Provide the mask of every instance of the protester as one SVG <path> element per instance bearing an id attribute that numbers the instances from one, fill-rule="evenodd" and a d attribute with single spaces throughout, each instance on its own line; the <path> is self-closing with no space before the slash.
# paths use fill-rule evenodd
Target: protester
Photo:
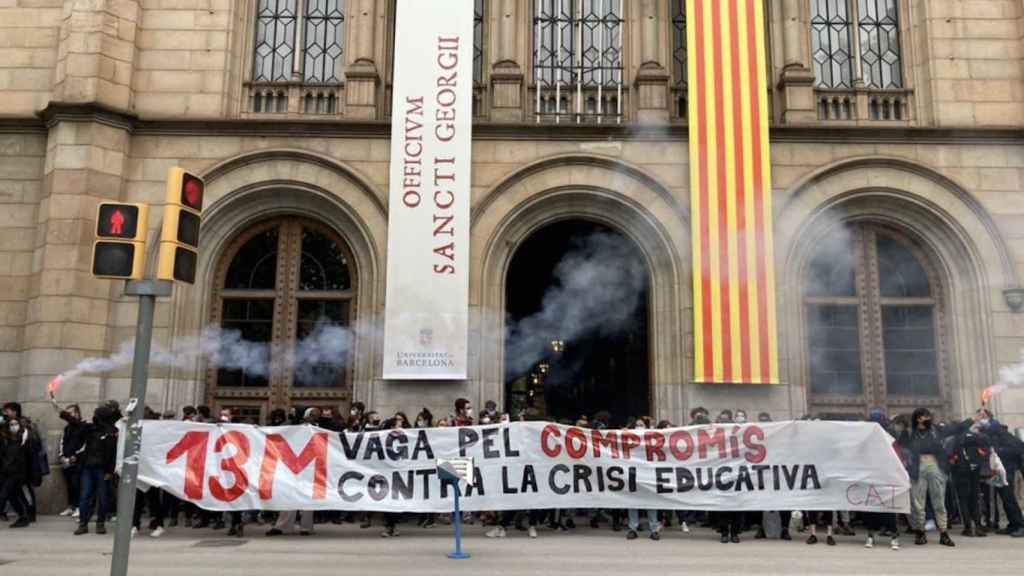
<path id="1" fill-rule="evenodd" d="M 1024 442 L 1009 432 L 1008 428 L 989 416 L 989 418 L 980 420 L 981 428 L 988 437 L 1005 470 L 1005 477 L 1003 481 L 996 483 L 996 490 L 1007 516 L 1008 523 L 1005 528 L 996 532 L 1001 535 L 1009 535 L 1016 538 L 1024 538 L 1024 521 L 1020 506 L 1014 493 L 1016 478 L 1024 463 Z"/>
<path id="2" fill-rule="evenodd" d="M 991 445 L 988 437 L 981 433 L 980 424 L 977 422 L 966 432 L 952 436 L 948 459 L 957 497 L 958 507 L 963 525 L 962 535 L 966 537 L 983 537 L 987 535 L 982 527 L 979 506 L 979 499 L 982 476 L 989 476 L 992 470 L 990 465 Z"/>
<path id="3" fill-rule="evenodd" d="M 947 467 L 946 453 L 942 442 L 943 438 L 962 433 L 968 430 L 974 422 L 970 419 L 958 424 L 947 426 L 941 431 L 933 425 L 931 412 L 926 408 L 918 408 L 912 414 L 909 428 L 904 431 L 900 446 L 908 452 L 908 471 L 912 482 L 911 499 L 911 526 L 916 532 L 915 545 L 927 545 L 927 539 L 925 529 L 926 499 L 930 500 L 935 516 L 936 527 L 940 532 L 940 544 L 951 547 L 956 545 L 948 534 L 948 523 L 945 499 L 947 479 Z"/>
<path id="4" fill-rule="evenodd" d="M 11 528 L 23 528 L 30 525 L 28 507 L 23 490 L 28 480 L 29 455 L 28 438 L 28 430 L 23 427 L 23 422 L 19 418 L 5 417 L 5 424 L 0 430 L 0 511 L 5 502 L 10 504 L 17 517 Z"/>
<path id="5" fill-rule="evenodd" d="M 457 427 L 462 426 L 471 426 L 474 424 L 473 413 L 473 408 L 471 403 L 468 399 L 460 398 L 455 401 L 455 418 L 452 425 Z"/>
<path id="6" fill-rule="evenodd" d="M 86 425 L 82 420 L 79 406 L 75 404 L 70 405 L 64 410 L 60 410 L 55 399 L 51 398 L 52 403 L 59 416 L 66 424 L 59 443 L 58 452 L 67 492 L 67 507 L 59 516 L 78 518 L 79 501 L 81 492 L 80 486 L 81 470 L 78 459 L 78 453 L 84 444 L 84 436 Z"/>
<path id="7" fill-rule="evenodd" d="M 297 516 L 300 520 L 299 532 L 301 536 L 308 536 L 312 535 L 314 528 L 314 512 L 310 510 L 302 511 L 287 511 L 280 514 L 276 522 L 271 529 L 266 532 L 266 536 L 271 537 L 283 535 L 285 530 L 293 530 L 296 522 Z M 315 426 L 321 417 L 321 412 L 319 408 L 311 407 L 305 410 L 303 414 L 303 423 L 307 426 Z"/>
<path id="8" fill-rule="evenodd" d="M 116 412 L 109 404 L 95 409 L 91 424 L 87 425 L 84 432 L 84 443 L 81 453 L 82 472 L 79 526 L 74 535 L 80 535 L 89 533 L 88 525 L 96 509 L 96 534 L 106 534 L 105 524 L 109 509 L 109 494 L 107 483 L 112 479 L 116 460 L 117 432 L 114 426 Z"/>

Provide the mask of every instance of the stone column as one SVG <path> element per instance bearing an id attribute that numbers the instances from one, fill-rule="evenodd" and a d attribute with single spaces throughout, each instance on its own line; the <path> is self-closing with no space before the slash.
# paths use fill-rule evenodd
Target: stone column
<path id="1" fill-rule="evenodd" d="M 135 51 L 135 35 L 140 13 L 137 0 L 92 0 L 88 2 L 65 0 L 60 32 L 59 48 L 54 81 L 53 100 L 59 102 L 93 102 L 119 110 L 129 110 L 132 103 L 131 83 Z"/>
<path id="2" fill-rule="evenodd" d="M 810 66 L 810 57 L 808 48 L 809 24 L 803 16 L 802 7 L 807 2 L 800 0 L 782 0 L 782 25 L 784 64 L 780 80 L 780 95 L 782 96 L 783 122 L 789 124 L 813 122 L 817 119 L 813 88 L 814 76 Z"/>
<path id="3" fill-rule="evenodd" d="M 345 75 L 346 116 L 353 118 L 372 119 L 377 118 L 377 90 L 380 79 L 375 57 L 378 2 L 374 0 L 358 0 L 349 4 L 355 8 L 347 15 L 346 30 L 350 32 L 349 53 Z"/>
<path id="4" fill-rule="evenodd" d="M 663 30 L 667 28 L 666 23 L 660 18 L 660 14 L 667 14 L 667 11 L 659 9 L 662 3 L 658 0 L 641 0 L 629 3 L 637 12 L 635 19 L 639 24 L 640 47 L 640 64 L 636 77 L 638 121 L 645 123 L 667 123 L 669 119 L 668 96 L 669 73 L 664 65 Z"/>
<path id="5" fill-rule="evenodd" d="M 94 105 L 70 105 L 52 104 L 41 113 L 47 124 L 48 132 L 40 202 L 37 211 L 30 283 L 28 288 L 19 397 L 33 407 L 33 414 L 46 416 L 57 426 L 56 417 L 44 406 L 48 380 L 85 358 L 108 355 L 114 337 L 111 322 L 112 301 L 121 293 L 123 282 L 95 279 L 91 274 L 91 256 L 97 204 L 102 200 L 119 200 L 122 194 L 124 169 L 129 148 L 131 117 L 109 112 Z M 64 385 L 59 396 L 61 402 L 94 403 L 105 397 L 120 397 L 103 388 L 105 380 L 92 375 Z"/>
<path id="6" fill-rule="evenodd" d="M 529 8 L 522 5 L 519 0 L 490 0 L 487 9 L 498 7 L 497 18 L 489 20 L 495 23 L 497 42 L 491 44 L 497 47 L 491 71 L 491 119 L 495 121 L 515 122 L 522 121 L 524 117 L 522 94 L 524 75 L 522 67 L 519 61 L 522 45 L 520 19 L 530 14 Z M 489 9 L 484 15 L 490 14 Z M 486 33 L 483 40 L 487 41 Z M 485 48 L 484 54 L 489 54 Z"/>

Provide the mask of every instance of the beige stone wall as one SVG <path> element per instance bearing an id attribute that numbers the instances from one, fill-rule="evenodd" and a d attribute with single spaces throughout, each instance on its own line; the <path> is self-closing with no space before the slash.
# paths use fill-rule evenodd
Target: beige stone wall
<path id="1" fill-rule="evenodd" d="M 927 99 L 920 100 L 921 105 L 929 107 L 935 124 L 941 126 L 1018 126 L 1024 123 L 1024 69 L 1021 65 L 1024 48 L 1022 41 L 1021 19 L 1024 8 L 1018 0 L 965 1 L 961 0 L 915 0 L 913 4 L 920 22 L 927 31 L 927 40 L 917 47 L 928 49 L 918 61 L 928 78 Z"/>
<path id="2" fill-rule="evenodd" d="M 2 0 L 0 4 L 0 96 L 3 102 L 0 106 L 0 114 L 27 116 L 45 107 L 52 95 L 54 70 L 56 65 L 63 0 Z"/>
<path id="3" fill-rule="evenodd" d="M 0 134 L 0 397 L 15 398 L 19 396 L 20 361 L 23 348 L 23 334 L 32 269 L 36 214 L 42 186 L 40 178 L 45 158 L 46 135 Z"/>

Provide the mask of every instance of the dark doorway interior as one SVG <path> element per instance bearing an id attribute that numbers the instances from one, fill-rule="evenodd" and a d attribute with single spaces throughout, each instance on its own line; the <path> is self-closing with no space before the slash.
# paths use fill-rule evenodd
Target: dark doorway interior
<path id="1" fill-rule="evenodd" d="M 506 339 L 506 406 L 513 415 L 525 410 L 528 416 L 574 423 L 583 414 L 592 419 L 600 410 L 610 412 L 612 426 L 623 426 L 631 416 L 648 415 L 650 411 L 648 340 L 649 273 L 642 255 L 633 242 L 610 228 L 584 220 L 569 220 L 547 226 L 537 231 L 519 246 L 509 267 L 506 282 L 507 326 L 532 326 L 530 319 L 540 315 L 557 318 L 560 311 L 551 309 L 550 301 L 545 311 L 545 297 L 553 290 L 564 289 L 564 274 L 569 265 L 563 264 L 558 275 L 560 262 L 576 262 L 582 246 L 593 246 L 592 238 L 600 237 L 601 244 L 613 246 L 612 266 L 620 266 L 623 258 L 634 263 L 630 292 L 636 292 L 637 298 L 614 298 L 612 306 L 634 307 L 619 311 L 619 321 L 598 323 L 598 328 L 572 335 L 573 329 L 556 327 L 541 335 L 545 349 L 526 361 L 512 360 L 510 356 L 521 353 Z M 610 283 L 606 276 L 603 283 L 592 287 L 596 290 Z M 605 311 L 599 309 L 592 312 L 598 315 Z M 556 332 L 567 331 L 570 336 Z"/>

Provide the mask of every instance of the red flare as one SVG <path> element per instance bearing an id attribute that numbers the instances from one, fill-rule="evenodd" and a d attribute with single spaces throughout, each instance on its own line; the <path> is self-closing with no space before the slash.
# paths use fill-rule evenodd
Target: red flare
<path id="1" fill-rule="evenodd" d="M 48 392 L 51 397 L 55 395 L 59 390 L 63 382 L 61 376 L 57 375 L 49 382 L 47 388 Z"/>

